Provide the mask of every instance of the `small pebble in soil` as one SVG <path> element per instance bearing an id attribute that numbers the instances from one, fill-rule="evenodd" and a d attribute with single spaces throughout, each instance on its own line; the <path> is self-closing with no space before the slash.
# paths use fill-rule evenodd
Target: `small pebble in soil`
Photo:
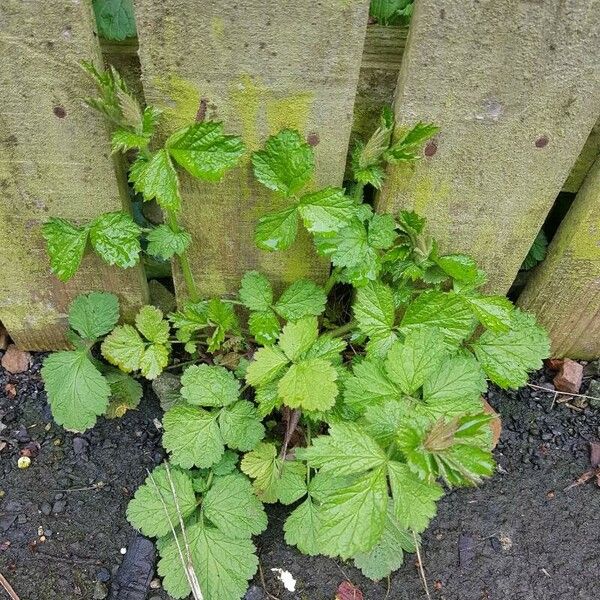
<path id="1" fill-rule="evenodd" d="M 256 585 L 252 585 L 248 590 L 244 596 L 244 600 L 263 600 L 265 596 L 262 589 Z"/>
<path id="2" fill-rule="evenodd" d="M 120 553 L 123 555 L 125 555 L 127 551 L 127 548 L 126 547 L 122 547 L 120 550 Z"/>
<path id="3" fill-rule="evenodd" d="M 103 583 L 99 582 L 98 581 L 95 585 L 94 589 L 93 596 L 92 595 L 93 600 L 104 600 L 108 595 L 108 591 L 106 587 Z"/>
<path id="4" fill-rule="evenodd" d="M 22 456 L 18 459 L 17 464 L 19 469 L 28 469 L 31 464 L 31 459 L 26 456 Z"/>
<path id="5" fill-rule="evenodd" d="M 73 438 L 73 450 L 76 456 L 80 456 L 84 455 L 87 451 L 89 444 L 85 439 L 80 437 Z"/>
<path id="6" fill-rule="evenodd" d="M 156 578 L 152 579 L 152 580 L 149 585 L 150 589 L 160 589 L 161 587 L 161 583 L 160 579 Z"/>
<path id="7" fill-rule="evenodd" d="M 44 515 L 48 516 L 52 513 L 52 509 L 51 505 L 47 502 L 43 502 L 40 508 L 40 510 Z"/>
<path id="8" fill-rule="evenodd" d="M 100 568 L 96 574 L 96 580 L 99 582 L 104 583 L 108 582 L 111 578 L 111 573 L 105 568 Z"/>

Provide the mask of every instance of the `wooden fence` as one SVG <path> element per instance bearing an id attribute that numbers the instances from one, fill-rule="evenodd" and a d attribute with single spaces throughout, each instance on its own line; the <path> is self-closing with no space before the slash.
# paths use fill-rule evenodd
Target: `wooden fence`
<path id="1" fill-rule="evenodd" d="M 164 133 L 193 119 L 202 98 L 208 102 L 208 117 L 223 120 L 228 132 L 240 134 L 251 151 L 282 126 L 298 128 L 316 145 L 316 185 L 341 185 L 351 135 L 369 135 L 384 104 L 392 104 L 399 125 L 431 120 L 442 128 L 417 167 L 393 169 L 376 203 L 381 211 L 410 207 L 426 215 L 444 250 L 470 252 L 490 274 L 489 290 L 505 293 L 561 189 L 578 194 L 549 249 L 548 258 L 537 268 L 518 302 L 535 312 L 551 332 L 556 354 L 587 358 L 600 355 L 600 162 L 595 162 L 600 146 L 600 76 L 600 0 L 485 1 L 417 0 L 408 37 L 406 29 L 368 25 L 368 0 L 299 0 L 222 2 L 218 0 L 136 0 L 137 42 L 99 44 L 89 0 L 76 2 L 3 0 L 0 6 L 0 218 L 3 223 L 0 268 L 0 318 L 20 347 L 47 350 L 64 344 L 65 308 L 76 293 L 99 288 L 119 293 L 128 312 L 148 299 L 142 268 L 119 271 L 87 256 L 83 269 L 65 286 L 51 276 L 39 227 L 50 216 L 84 220 L 128 204 L 122 166 L 110 157 L 109 133 L 101 117 L 90 112 L 80 100 L 94 91 L 77 64 L 84 59 L 114 63 L 141 97 L 165 110 Z M 325 265 L 313 254 L 306 238 L 285 253 L 268 254 L 255 250 L 251 240 L 255 220 L 273 204 L 273 197 L 254 184 L 247 160 L 215 187 L 182 178 L 185 211 L 180 218 L 195 239 L 190 254 L 201 290 L 207 295 L 234 291 L 244 270 L 257 267 L 283 282 L 302 276 L 325 277 Z M 176 290 L 180 290 L 179 273 L 174 273 Z"/>

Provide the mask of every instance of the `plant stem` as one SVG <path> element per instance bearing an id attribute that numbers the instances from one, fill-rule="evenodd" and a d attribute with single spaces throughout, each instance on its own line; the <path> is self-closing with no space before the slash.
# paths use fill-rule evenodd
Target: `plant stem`
<path id="1" fill-rule="evenodd" d="M 364 183 L 356 182 L 353 191 L 352 195 L 355 200 L 357 203 L 361 203 L 363 199 L 363 197 Z"/>
<path id="2" fill-rule="evenodd" d="M 301 412 L 299 409 L 295 409 L 291 410 L 285 407 L 286 419 L 286 429 L 284 441 L 279 456 L 280 459 L 285 460 L 286 455 L 290 440 L 292 436 L 296 429 L 299 422 Z"/>
<path id="3" fill-rule="evenodd" d="M 305 431 L 306 429 L 306 446 L 310 448 L 311 442 L 311 433 L 312 435 L 310 421 L 307 421 Z M 307 486 L 307 488 L 310 483 L 311 479 L 311 468 L 307 466 L 306 478 L 306 482 Z"/>
<path id="4" fill-rule="evenodd" d="M 328 279 L 324 285 L 324 289 L 327 296 L 328 295 L 335 284 L 337 280 L 338 272 L 339 274 L 339 270 L 336 266 L 332 271 Z"/>
<path id="5" fill-rule="evenodd" d="M 345 335 L 357 326 L 354 320 L 349 322 L 337 328 L 328 332 L 331 337 L 341 337 Z"/>
<path id="6" fill-rule="evenodd" d="M 183 252 L 178 258 L 187 291 L 190 301 L 194 303 L 198 302 L 201 298 L 199 291 L 195 282 L 188 257 L 186 252 Z M 177 222 L 176 216 L 173 211 L 166 210 L 166 221 L 168 226 L 175 232 L 179 231 L 179 226 Z"/>

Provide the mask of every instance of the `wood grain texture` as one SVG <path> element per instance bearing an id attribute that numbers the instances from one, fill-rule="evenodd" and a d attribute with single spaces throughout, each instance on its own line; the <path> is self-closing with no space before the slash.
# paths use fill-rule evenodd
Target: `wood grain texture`
<path id="1" fill-rule="evenodd" d="M 146 286 L 142 270 L 137 268 L 124 271 L 108 266 L 91 256 L 86 257 L 79 273 L 67 284 L 61 283 L 51 274 L 40 231 L 40 225 L 52 215 L 85 222 L 103 212 L 121 210 L 126 196 L 123 177 L 110 155 L 109 134 L 103 119 L 84 105 L 80 98 L 94 94 L 94 87 L 79 65 L 81 59 L 100 61 L 99 47 L 94 34 L 91 2 L 23 2 L 19 0 L 2 0 L 0 10 L 0 219 L 2 242 L 2 259 L 0 263 L 0 318 L 17 344 L 26 349 L 47 350 L 65 346 L 66 310 L 71 300 L 79 293 L 98 289 L 118 292 L 127 316 L 146 298 Z"/>
<path id="2" fill-rule="evenodd" d="M 534 271 L 518 302 L 520 306 L 535 313 L 539 321 L 548 329 L 552 342 L 552 356 L 591 359 L 600 357 L 600 158 L 592 167 L 573 204 L 559 228 L 549 247 L 547 257 Z"/>
<path id="3" fill-rule="evenodd" d="M 575 193 L 579 190 L 596 159 L 600 156 L 600 116 L 590 134 L 579 156 L 563 186 L 562 191 Z"/>
<path id="4" fill-rule="evenodd" d="M 342 182 L 367 19 L 368 0 L 286 0 L 275 2 L 249 0 L 227 3 L 217 0 L 138 0 L 135 5 L 143 83 L 147 101 L 164 109 L 163 134 L 194 121 L 202 98 L 207 102 L 206 118 L 223 121 L 227 132 L 241 134 L 250 152 L 259 148 L 268 136 L 285 127 L 297 128 L 315 144 L 316 162 L 315 186 L 338 185 Z M 291 249 L 282 253 L 268 253 L 257 250 L 253 242 L 253 232 L 258 218 L 271 210 L 285 206 L 284 201 L 254 182 L 248 157 L 219 184 L 203 184 L 183 175 L 181 179 L 184 208 L 181 217 L 182 224 L 192 233 L 194 239 L 190 252 L 191 261 L 201 292 L 207 296 L 237 291 L 243 271 L 257 268 L 280 283 L 310 276 L 320 279 L 326 277 L 326 265 L 313 252 L 307 236 L 303 233 Z M 181 297 L 183 291 L 179 276 L 176 272 L 176 287 Z"/>
<path id="5" fill-rule="evenodd" d="M 416 5 L 396 91 L 395 114 L 400 127 L 422 120 L 434 122 L 443 128 L 437 139 L 429 147 L 427 155 L 414 169 L 394 168 L 379 199 L 379 208 L 388 211 L 410 207 L 428 217 L 432 233 L 439 239 L 443 251 L 471 253 L 490 276 L 489 291 L 506 292 L 600 113 L 600 54 L 595 50 L 600 44 L 600 0 L 494 1 L 419 0 Z"/>
<path id="6" fill-rule="evenodd" d="M 379 117 L 384 106 L 391 106 L 401 64 L 408 31 L 407 27 L 368 25 L 360 70 L 358 86 L 354 108 L 354 116 L 352 130 L 353 134 L 364 140 L 368 139 L 378 125 Z"/>

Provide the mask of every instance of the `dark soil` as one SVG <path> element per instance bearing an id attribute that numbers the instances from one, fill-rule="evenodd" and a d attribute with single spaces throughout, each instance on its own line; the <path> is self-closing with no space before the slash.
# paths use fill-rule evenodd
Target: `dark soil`
<path id="1" fill-rule="evenodd" d="M 515 394 L 492 390 L 487 399 L 501 414 L 505 426 L 496 454 L 500 472 L 480 488 L 453 491 L 440 502 L 438 516 L 423 538 L 423 559 L 432 600 L 590 600 L 600 597 L 600 490 L 592 481 L 567 491 L 563 490 L 589 468 L 589 442 L 600 439 L 600 412 L 589 409 L 579 412 L 553 402 L 554 394 L 527 388 Z M 0 571 L 12 585 L 21 600 L 73 600 L 101 598 L 109 592 L 125 550 L 136 536 L 125 519 L 126 504 L 149 468 L 163 461 L 159 432 L 153 421 L 161 413 L 150 393 L 139 411 L 132 411 L 119 421 L 101 420 L 93 430 L 82 435 L 67 433 L 52 423 L 40 380 L 38 355 L 29 373 L 11 376 L 0 368 L 0 430 L 0 448 L 0 496 Z M 333 600 L 338 584 L 347 578 L 361 589 L 366 599 L 420 600 L 426 598 L 413 555 L 409 556 L 402 569 L 387 582 L 374 583 L 365 579 L 353 566 L 324 558 L 305 557 L 283 544 L 282 525 L 287 509 L 270 510 L 271 528 L 257 540 L 266 590 L 283 600 Z M 296 593 L 287 592 L 270 569 L 288 569 L 297 580 Z M 28 469 L 17 469 L 19 453 L 26 449 L 35 454 L 39 443 L 39 452 Z M 246 598 L 250 600 L 266 599 L 258 575 Z M 161 589 L 150 589 L 148 597 L 156 600 L 168 598 Z M 541 372 L 534 381 L 546 385 L 547 377 Z M 0 586 L 0 598 L 9 598 Z"/>

